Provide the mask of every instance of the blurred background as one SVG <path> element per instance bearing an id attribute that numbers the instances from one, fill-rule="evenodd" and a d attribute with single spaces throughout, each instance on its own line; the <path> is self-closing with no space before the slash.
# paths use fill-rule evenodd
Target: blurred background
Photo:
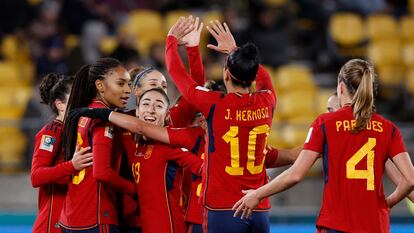
<path id="1" fill-rule="evenodd" d="M 47 107 L 40 104 L 38 85 L 43 75 L 52 72 L 72 75 L 84 64 L 94 62 L 98 57 L 109 56 L 119 59 L 128 68 L 139 66 L 154 66 L 168 76 L 165 70 L 164 43 L 166 33 L 179 16 L 192 14 L 201 18 L 205 24 L 214 19 L 227 22 L 239 45 L 251 40 L 259 47 L 263 64 L 271 75 L 278 99 L 277 107 L 269 143 L 277 148 L 291 148 L 303 144 L 309 125 L 317 115 L 326 111 L 326 101 L 336 90 L 337 74 L 341 66 L 350 58 L 368 58 L 375 66 L 378 76 L 378 89 L 376 99 L 377 111 L 396 123 L 400 127 L 410 154 L 414 153 L 414 0 L 238 0 L 230 1 L 206 0 L 0 0 L 0 232 L 5 232 L 8 225 L 27 226 L 20 232 L 26 232 L 35 218 L 37 206 L 37 191 L 30 186 L 29 178 L 34 136 L 43 125 L 54 117 Z M 316 164 L 304 182 L 292 189 L 273 198 L 272 223 L 308 223 L 311 227 L 317 215 L 322 197 L 323 182 L 321 164 Z M 207 79 L 220 80 L 222 75 L 223 56 L 206 48 L 206 43 L 215 43 L 206 30 L 202 33 L 201 46 Z M 402 202 L 391 211 L 393 224 L 408 223 L 414 224 L 414 219 L 406 203 Z M 169 94 L 172 101 L 179 96 L 173 84 L 169 79 Z M 390 193 L 393 187 L 384 177 L 386 193 Z M 285 168 L 268 171 L 273 177 Z M 414 232 L 414 225 L 408 225 L 407 232 Z M 312 227 L 302 232 L 314 232 Z M 8 232 L 17 232 L 18 227 Z"/>

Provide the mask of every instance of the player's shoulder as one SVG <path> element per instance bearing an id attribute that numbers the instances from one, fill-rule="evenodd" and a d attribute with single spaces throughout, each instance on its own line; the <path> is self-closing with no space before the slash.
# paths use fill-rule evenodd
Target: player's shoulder
<path id="1" fill-rule="evenodd" d="M 64 125 L 62 121 L 58 120 L 54 120 L 50 122 L 49 122 L 45 125 L 42 128 L 38 133 L 39 135 L 41 134 L 58 135 L 62 132 Z"/>

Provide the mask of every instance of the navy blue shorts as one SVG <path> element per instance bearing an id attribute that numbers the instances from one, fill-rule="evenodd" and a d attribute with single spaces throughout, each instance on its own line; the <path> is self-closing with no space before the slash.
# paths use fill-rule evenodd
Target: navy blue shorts
<path id="1" fill-rule="evenodd" d="M 202 229 L 202 225 L 200 224 L 189 224 L 188 226 L 187 233 L 203 233 Z"/>
<path id="2" fill-rule="evenodd" d="M 203 222 L 203 227 L 204 233 L 220 233 L 224 232 L 229 233 L 270 233 L 269 218 L 269 212 L 253 212 L 249 219 L 240 219 L 240 217 L 232 217 L 235 211 L 231 210 L 225 211 L 216 211 L 204 209 L 203 213 L 204 217 Z"/>
<path id="3" fill-rule="evenodd" d="M 72 230 L 61 227 L 62 233 L 119 233 L 119 230 L 117 225 L 100 225 L 96 227 L 91 229 L 83 230 Z"/>
<path id="4" fill-rule="evenodd" d="M 140 228 L 136 227 L 127 227 L 123 226 L 121 227 L 120 225 L 119 229 L 119 233 L 142 233 L 142 228 L 138 227 Z"/>

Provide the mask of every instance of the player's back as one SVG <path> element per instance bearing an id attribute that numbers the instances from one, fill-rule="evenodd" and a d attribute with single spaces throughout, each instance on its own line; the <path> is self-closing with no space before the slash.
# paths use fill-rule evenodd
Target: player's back
<path id="1" fill-rule="evenodd" d="M 358 133 L 353 133 L 352 130 L 356 123 L 351 107 L 345 107 L 334 113 L 324 114 L 317 119 L 310 130 L 319 132 L 315 134 L 310 133 L 305 144 L 305 149 L 309 149 L 306 144 L 315 144 L 315 137 L 319 133 L 320 143 L 322 147 L 325 186 L 322 205 L 317 225 L 333 229 L 349 232 L 389 232 L 389 212 L 383 192 L 382 177 L 384 165 L 387 159 L 401 152 L 404 148 L 399 131 L 392 123 L 378 114 L 374 113 L 364 129 Z"/>
<path id="2" fill-rule="evenodd" d="M 233 93 L 223 96 L 221 99 L 211 106 L 207 119 L 208 126 L 207 153 L 203 176 L 203 191 L 202 196 L 204 205 L 211 209 L 231 209 L 235 202 L 242 197 L 242 190 L 258 188 L 267 182 L 266 172 L 263 168 L 266 141 L 270 130 L 275 102 L 273 94 L 269 91 L 262 91 L 251 94 L 242 94 Z M 270 207 L 267 199 L 257 207 L 259 209 L 267 209 Z"/>

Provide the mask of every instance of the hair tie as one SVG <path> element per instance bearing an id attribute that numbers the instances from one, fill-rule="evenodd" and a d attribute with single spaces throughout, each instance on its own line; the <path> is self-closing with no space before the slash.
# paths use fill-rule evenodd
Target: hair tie
<path id="1" fill-rule="evenodd" d="M 135 76 L 133 86 L 134 88 L 138 86 L 139 81 L 144 75 L 149 73 L 154 70 L 156 69 L 152 67 L 148 67 L 146 68 L 140 72 Z"/>

